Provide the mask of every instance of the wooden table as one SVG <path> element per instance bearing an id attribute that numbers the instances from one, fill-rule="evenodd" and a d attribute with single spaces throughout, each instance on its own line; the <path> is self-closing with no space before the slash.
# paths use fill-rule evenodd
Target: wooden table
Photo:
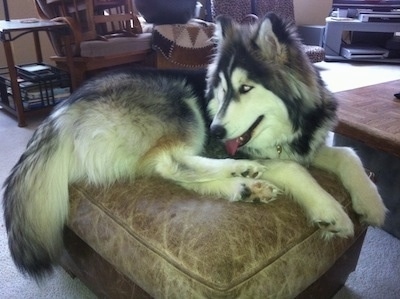
<path id="1" fill-rule="evenodd" d="M 339 123 L 335 132 L 363 143 L 372 148 L 400 157 L 400 100 L 395 99 L 394 94 L 400 91 L 400 80 L 396 80 L 379 84 L 336 93 L 335 94 L 339 102 L 339 108 L 338 112 L 339 118 Z"/>
<path id="2" fill-rule="evenodd" d="M 33 37 L 36 55 L 36 59 L 38 63 L 43 62 L 42 54 L 39 36 L 39 31 L 56 31 L 63 35 L 67 36 L 69 33 L 69 29 L 67 24 L 52 21 L 36 19 L 16 19 L 8 21 L 0 20 L 0 40 L 3 45 L 11 84 L 11 88 L 15 106 L 15 108 L 9 106 L 2 100 L 0 104 L 4 109 L 17 117 L 18 125 L 22 127 L 26 126 L 25 115 L 31 113 L 30 111 L 25 111 L 22 102 L 20 89 L 17 80 L 18 75 L 17 74 L 12 47 L 12 42 L 22 36 L 28 34 L 32 33 Z"/>
<path id="3" fill-rule="evenodd" d="M 364 166 L 375 174 L 377 186 L 380 193 L 386 206 L 390 210 L 388 211 L 383 229 L 400 239 L 400 159 L 400 100 L 395 99 L 394 94 L 400 92 L 400 80 L 389 82 L 341 92 L 335 94 L 339 102 L 339 124 L 335 130 L 334 144 L 338 146 L 349 146 L 355 149 L 363 162 Z"/>

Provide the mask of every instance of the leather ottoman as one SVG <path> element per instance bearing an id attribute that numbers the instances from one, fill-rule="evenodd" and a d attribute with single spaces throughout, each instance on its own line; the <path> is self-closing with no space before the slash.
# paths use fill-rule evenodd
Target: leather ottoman
<path id="1" fill-rule="evenodd" d="M 70 186 L 71 207 L 68 227 L 65 233 L 66 250 L 62 260 L 63 267 L 81 279 L 94 293 L 103 298 L 295 298 L 329 298 L 343 285 L 349 273 L 355 268 L 366 228 L 358 223 L 356 215 L 352 212 L 349 195 L 335 177 L 321 170 L 311 169 L 312 174 L 324 188 L 343 204 L 355 223 L 355 237 L 346 239 L 336 238 L 327 241 L 322 239 L 320 230 L 309 224 L 302 210 L 293 200 L 283 195 L 270 204 L 234 203 L 198 195 L 161 179 L 140 179 L 134 182 L 119 182 L 106 189 L 81 183 Z"/>

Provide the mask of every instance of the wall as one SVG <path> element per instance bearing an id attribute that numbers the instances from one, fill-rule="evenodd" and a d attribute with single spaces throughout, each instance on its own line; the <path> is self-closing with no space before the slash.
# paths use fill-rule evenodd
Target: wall
<path id="1" fill-rule="evenodd" d="M 294 0 L 295 17 L 297 25 L 325 25 L 325 19 L 330 13 L 332 5 L 332 0 Z"/>
<path id="2" fill-rule="evenodd" d="M 312 24 L 319 25 L 323 25 L 325 18 L 329 13 L 331 8 L 332 0 L 294 0 L 296 21 L 298 25 Z M 18 64 L 30 63 L 35 61 L 35 55 L 32 37 L 31 35 L 26 35 L 13 42 L 13 46 L 15 62 Z M 30 18 L 38 16 L 34 5 L 34 0 L 8 0 L 9 11 L 11 19 Z M 41 33 L 41 40 L 43 56 L 46 63 L 51 63 L 49 57 L 54 54 L 51 46 L 45 33 Z M 0 47 L 0 66 L 5 66 L 6 64 L 3 47 Z M 0 9 L 0 19 L 4 19 L 3 6 L 1 2 Z"/>

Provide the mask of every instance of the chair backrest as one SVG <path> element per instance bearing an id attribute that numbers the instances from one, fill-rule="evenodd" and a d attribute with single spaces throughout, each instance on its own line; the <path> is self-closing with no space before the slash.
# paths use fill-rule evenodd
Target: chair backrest
<path id="1" fill-rule="evenodd" d="M 73 52 L 74 56 L 80 56 L 80 42 L 85 41 L 99 39 L 106 39 L 118 35 L 123 35 L 132 36 L 138 33 L 142 33 L 142 28 L 140 22 L 133 11 L 132 0 L 35 0 L 37 10 L 40 17 L 44 19 L 54 19 L 65 22 L 69 24 L 73 34 L 72 44 L 75 44 Z M 59 56 L 64 56 L 64 45 L 58 36 L 50 31 L 49 37 L 55 52 Z"/>
<path id="2" fill-rule="evenodd" d="M 264 16 L 267 12 L 273 12 L 282 18 L 294 23 L 295 22 L 294 7 L 293 0 L 255 0 L 256 2 L 256 10 L 255 14 L 259 16 L 260 17 Z"/>
<path id="3" fill-rule="evenodd" d="M 231 17 L 238 22 L 240 22 L 249 14 L 254 13 L 251 4 L 253 0 L 206 0 L 207 21 L 215 21 L 215 18 L 220 15 L 227 15 Z"/>
<path id="4" fill-rule="evenodd" d="M 125 34 L 132 34 L 141 33 L 141 27 L 139 22 L 133 12 L 132 0 L 86 0 L 88 20 L 92 20 L 88 24 L 88 31 L 98 35 L 105 36 L 112 34 L 124 33 Z"/>
<path id="5" fill-rule="evenodd" d="M 87 40 L 96 39 L 100 36 L 106 36 L 114 33 L 121 32 L 129 34 L 141 33 L 141 26 L 139 21 L 133 13 L 132 0 L 35 0 L 38 11 L 40 17 L 51 19 L 58 17 L 68 17 L 73 19 L 79 27 L 80 33 L 83 40 Z"/>
<path id="6" fill-rule="evenodd" d="M 260 17 L 264 16 L 268 12 L 273 12 L 285 19 L 289 21 L 294 22 L 295 21 L 294 14 L 294 9 L 293 0 L 206 0 L 206 10 L 208 13 L 208 21 L 214 20 L 217 16 L 222 14 L 229 15 L 238 22 L 242 22 L 246 17 L 247 15 L 251 14 L 256 15 Z"/>

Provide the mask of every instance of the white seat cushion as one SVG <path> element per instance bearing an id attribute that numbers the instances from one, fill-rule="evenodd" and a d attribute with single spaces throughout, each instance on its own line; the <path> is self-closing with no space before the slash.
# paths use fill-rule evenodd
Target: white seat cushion
<path id="1" fill-rule="evenodd" d="M 151 48 L 152 33 L 143 33 L 133 37 L 113 37 L 106 40 L 100 40 L 86 41 L 81 43 L 80 48 L 82 57 L 99 57 L 112 55 L 116 55 L 129 52 L 143 51 Z"/>

